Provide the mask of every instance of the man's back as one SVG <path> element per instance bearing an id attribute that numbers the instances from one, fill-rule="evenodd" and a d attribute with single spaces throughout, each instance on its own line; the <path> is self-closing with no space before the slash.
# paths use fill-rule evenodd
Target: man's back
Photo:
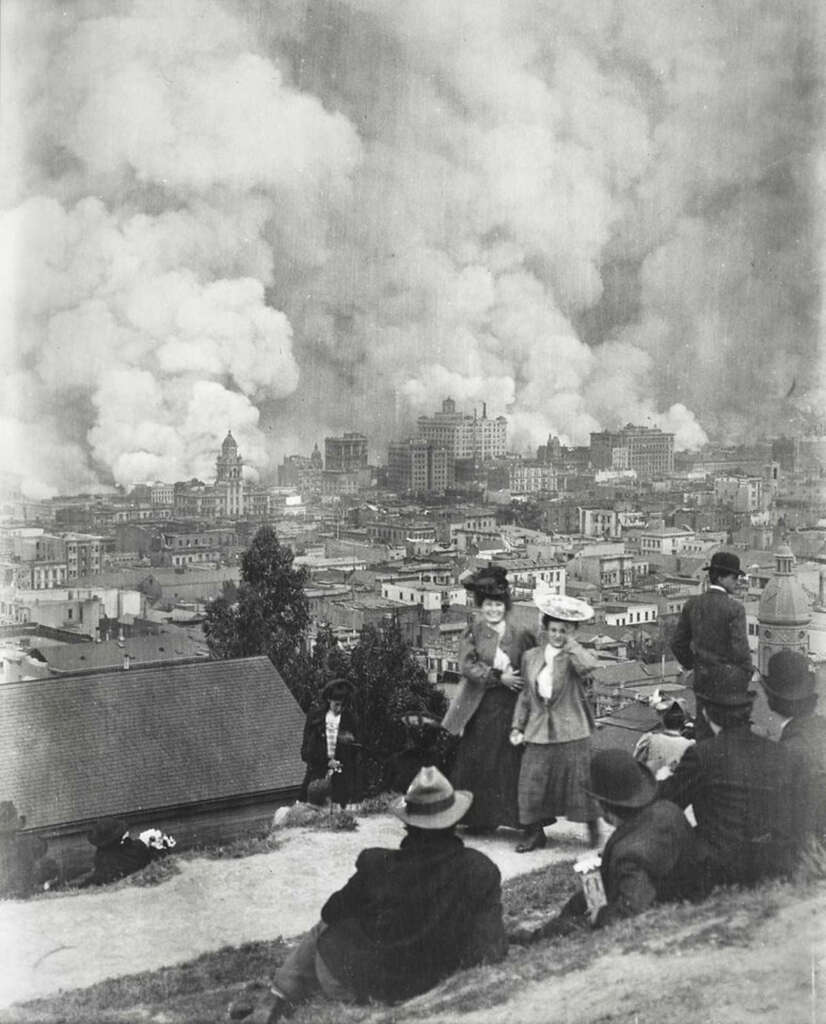
<path id="1" fill-rule="evenodd" d="M 684 807 L 692 803 L 697 823 L 697 838 L 708 856 L 710 869 L 716 881 L 749 882 L 762 875 L 774 873 L 787 867 L 793 833 L 792 808 L 794 797 L 789 758 L 781 746 L 753 733 L 747 724 L 721 732 L 712 738 L 700 741 L 685 752 L 672 777 L 661 783 L 660 796 Z"/>
<path id="2" fill-rule="evenodd" d="M 822 837 L 826 834 L 826 718 L 819 715 L 810 715 L 791 719 L 782 731 L 780 742 L 792 761 L 792 770 L 800 790 L 799 795 L 795 802 L 795 810 L 797 818 L 797 830 L 801 835 L 812 834 Z"/>
<path id="3" fill-rule="evenodd" d="M 506 949 L 502 918 L 500 873 L 485 855 L 466 848 L 456 835 L 412 830 L 397 850 L 374 848 L 360 853 L 355 876 L 323 906 L 322 918 L 329 926 L 319 939 L 319 952 L 333 974 L 362 996 L 372 996 L 393 1002 L 422 992 L 459 967 L 503 957 Z"/>
<path id="4" fill-rule="evenodd" d="M 683 607 L 671 645 L 674 655 L 684 668 L 701 669 L 714 664 L 730 664 L 751 671 L 751 655 L 749 649 L 744 605 L 723 590 L 715 588 L 688 599 Z"/>

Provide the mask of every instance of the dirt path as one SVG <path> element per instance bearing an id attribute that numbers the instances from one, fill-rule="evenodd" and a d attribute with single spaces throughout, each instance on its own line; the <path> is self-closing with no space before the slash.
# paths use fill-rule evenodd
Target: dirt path
<path id="1" fill-rule="evenodd" d="M 284 829 L 282 846 L 270 853 L 238 859 L 179 861 L 181 872 L 156 887 L 123 886 L 116 889 L 49 895 L 32 900 L 0 902 L 0 1006 L 91 984 L 109 978 L 182 962 L 223 946 L 297 935 L 315 923 L 324 900 L 350 877 L 358 851 L 367 846 L 397 846 L 403 835 L 403 826 L 391 816 L 363 817 L 356 832 L 331 832 Z M 486 853 L 497 863 L 505 879 L 584 853 L 583 827 L 562 822 L 553 829 L 554 842 L 547 849 L 524 855 L 515 854 L 515 833 L 503 832 L 492 838 L 468 839 L 468 844 Z"/>

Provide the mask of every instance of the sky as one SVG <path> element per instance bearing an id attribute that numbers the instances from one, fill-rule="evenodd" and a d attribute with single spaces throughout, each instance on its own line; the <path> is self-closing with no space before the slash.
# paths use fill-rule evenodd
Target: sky
<path id="1" fill-rule="evenodd" d="M 678 450 L 810 429 L 826 408 L 822 297 L 824 160 L 823 16 L 816 0 L 363 0 L 4 0 L 2 11 L 0 230 L 0 341 L 5 374 L 0 469 L 20 474 L 30 497 L 102 486 L 213 476 L 216 450 L 230 427 L 253 476 L 269 481 L 284 454 L 306 454 L 327 435 L 363 430 L 375 461 L 450 395 L 464 411 L 508 416 L 510 447 L 528 451 L 554 433 L 570 444 L 588 444 L 589 432 L 635 422 L 674 431 Z"/>

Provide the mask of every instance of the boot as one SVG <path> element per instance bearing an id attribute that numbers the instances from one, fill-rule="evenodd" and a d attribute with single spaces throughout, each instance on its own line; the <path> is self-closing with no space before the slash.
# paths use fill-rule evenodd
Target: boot
<path id="1" fill-rule="evenodd" d="M 547 842 L 543 828 L 540 826 L 536 826 L 526 831 L 525 841 L 516 847 L 516 853 L 524 853 L 543 848 L 546 846 Z"/>

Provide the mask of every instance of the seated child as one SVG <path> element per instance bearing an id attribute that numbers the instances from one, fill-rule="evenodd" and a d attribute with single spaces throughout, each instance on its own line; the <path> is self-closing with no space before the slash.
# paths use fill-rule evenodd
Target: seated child
<path id="1" fill-rule="evenodd" d="M 674 769 L 685 751 L 694 742 L 683 735 L 686 719 L 686 701 L 681 698 L 666 698 L 657 702 L 654 706 L 661 718 L 661 728 L 647 733 L 640 738 L 634 750 L 634 757 L 640 763 L 645 765 L 655 778 L 667 777 Z M 668 772 L 660 773 L 666 767 Z"/>

